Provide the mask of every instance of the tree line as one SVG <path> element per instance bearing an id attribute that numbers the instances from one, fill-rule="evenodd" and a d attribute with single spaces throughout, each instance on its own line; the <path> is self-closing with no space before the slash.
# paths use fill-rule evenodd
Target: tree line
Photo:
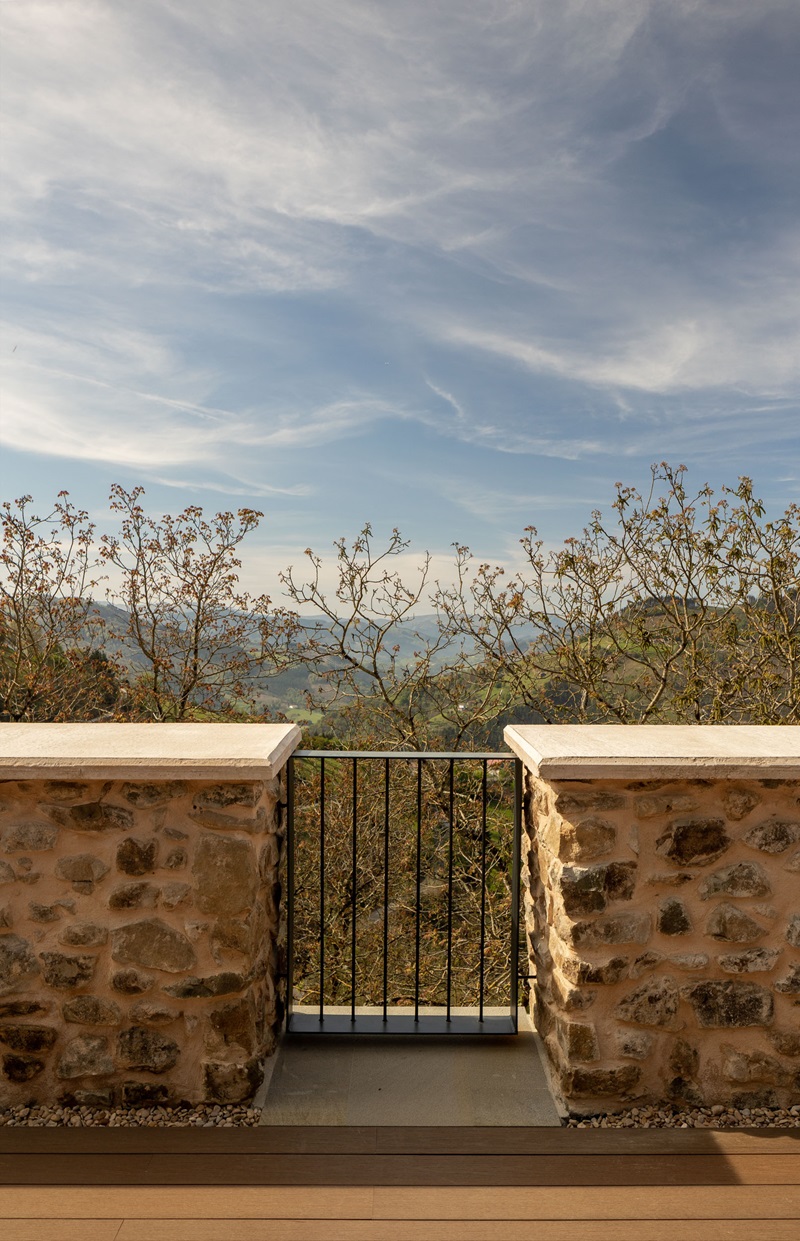
<path id="1" fill-rule="evenodd" d="M 409 544 L 396 529 L 382 545 L 367 524 L 353 540 L 334 543 L 335 586 L 325 590 L 330 576 L 321 555 L 307 548 L 303 568 L 284 571 L 278 601 L 240 589 L 241 545 L 264 515 L 250 507 L 206 517 L 198 505 L 159 519 L 146 512 L 143 489 L 113 486 L 110 499 L 118 530 L 97 538 L 94 522 L 62 491 L 47 514 L 36 514 L 29 496 L 3 502 L 0 559 L 0 718 L 8 721 L 261 719 L 257 691 L 277 675 L 298 667 L 307 670 L 308 714 L 315 732 L 348 745 L 413 749 L 474 749 L 497 743 L 507 721 L 647 723 L 797 723 L 800 714 L 800 509 L 796 504 L 770 517 L 747 477 L 715 494 L 708 485 L 690 493 L 684 466 L 654 465 L 647 491 L 617 483 L 608 516 L 595 511 L 584 530 L 548 549 L 532 526 L 522 532 L 520 566 L 514 570 L 476 561 L 467 546 L 457 545 L 449 581 L 433 580 L 430 555 L 421 554 L 416 573 L 401 572 Z M 110 630 L 107 605 L 116 606 L 119 623 Z"/>

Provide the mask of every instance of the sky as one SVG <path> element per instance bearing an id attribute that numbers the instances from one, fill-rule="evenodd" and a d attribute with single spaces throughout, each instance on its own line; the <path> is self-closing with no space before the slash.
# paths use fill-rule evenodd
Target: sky
<path id="1" fill-rule="evenodd" d="M 746 473 L 775 515 L 800 497 L 800 6 L 792 0 L 328 0 L 2 0 L 2 374 L 0 491 L 5 498 L 30 492 L 42 510 L 62 487 L 107 530 L 109 485 L 143 486 L 152 512 L 256 507 L 265 515 L 246 556 L 245 585 L 271 589 L 278 569 L 371 523 L 379 539 L 396 526 L 447 575 L 452 543 L 468 543 L 479 558 L 514 564 L 523 530 L 533 523 L 549 544 L 578 533 L 595 507 L 609 511 L 616 481 L 645 488 L 652 462 L 685 463 L 690 484 L 732 485 Z"/>

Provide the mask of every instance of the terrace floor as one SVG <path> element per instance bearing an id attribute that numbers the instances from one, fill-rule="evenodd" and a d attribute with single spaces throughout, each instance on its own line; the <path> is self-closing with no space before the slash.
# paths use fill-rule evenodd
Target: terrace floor
<path id="1" fill-rule="evenodd" d="M 593 1130 L 517 1127 L 276 1127 L 237 1130 L 155 1129 L 7 1129 L 0 1132 L 0 1220 L 4 1241 L 349 1241 L 508 1241 L 564 1241 L 587 1235 L 599 1241 L 797 1241 L 800 1212 L 800 1131 Z"/>
<path id="2" fill-rule="evenodd" d="M 524 1009 L 519 1012 L 519 1034 L 459 1037 L 455 1051 L 452 1036 L 398 1037 L 384 1035 L 326 1036 L 284 1035 L 273 1064 L 268 1060 L 271 1075 L 265 1096 L 261 1123 L 266 1125 L 559 1126 L 561 1122 L 549 1089 L 539 1050 L 539 1040 Z"/>

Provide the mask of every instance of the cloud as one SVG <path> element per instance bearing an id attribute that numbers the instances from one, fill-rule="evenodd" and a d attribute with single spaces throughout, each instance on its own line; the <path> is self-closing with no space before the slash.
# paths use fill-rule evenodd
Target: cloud
<path id="1" fill-rule="evenodd" d="M 6 0 L 0 7 L 7 111 L 4 191 L 0 201 L 10 342 L 3 356 L 5 443 L 18 451 L 127 468 L 172 487 L 312 497 L 307 509 L 332 503 L 324 468 L 337 442 L 383 459 L 392 436 L 437 435 L 470 451 L 489 481 L 469 494 L 473 513 L 489 522 L 504 520 L 501 472 L 513 456 L 599 462 L 686 449 L 732 459 L 736 452 L 781 454 L 794 435 L 799 372 L 798 81 L 791 54 L 800 40 L 800 14 L 793 0 L 559 0 L 408 0 L 399 6 L 354 0 L 261 4 L 253 0 L 138 0 L 134 6 L 91 0 Z"/>

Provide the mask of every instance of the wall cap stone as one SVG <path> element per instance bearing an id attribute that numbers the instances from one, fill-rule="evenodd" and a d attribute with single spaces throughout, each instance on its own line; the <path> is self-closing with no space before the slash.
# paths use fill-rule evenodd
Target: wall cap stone
<path id="1" fill-rule="evenodd" d="M 506 743 L 532 772 L 545 780 L 697 778 L 745 778 L 800 779 L 800 726 L 748 725 L 563 725 L 510 725 L 503 730 Z"/>
<path id="2" fill-rule="evenodd" d="M 302 740 L 300 728 L 292 724 L 242 724 L 176 723 L 164 725 L 113 723 L 64 724 L 4 723 L 0 725 L 0 780 L 49 779 L 57 773 L 69 779 L 104 779 L 167 780 L 177 778 L 200 780 L 273 779 Z"/>

